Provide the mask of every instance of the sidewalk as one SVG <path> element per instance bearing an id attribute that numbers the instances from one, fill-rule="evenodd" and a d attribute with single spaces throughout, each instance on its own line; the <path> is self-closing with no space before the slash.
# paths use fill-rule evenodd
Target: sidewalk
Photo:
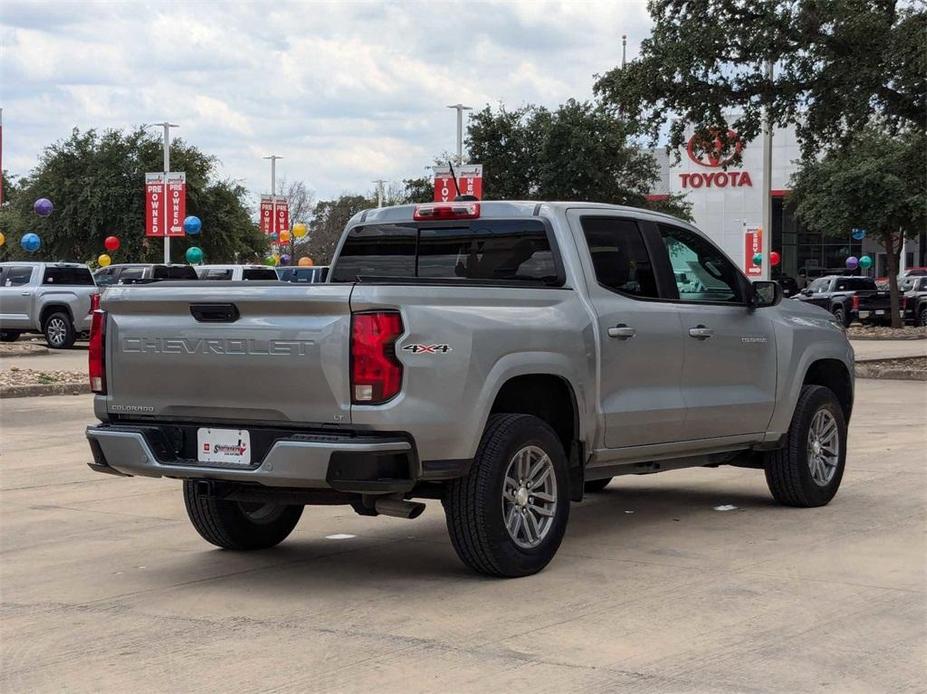
<path id="1" fill-rule="evenodd" d="M 855 352 L 857 361 L 876 359 L 887 359 L 916 356 L 927 356 L 927 340 L 923 339 L 916 340 L 850 340 Z"/>

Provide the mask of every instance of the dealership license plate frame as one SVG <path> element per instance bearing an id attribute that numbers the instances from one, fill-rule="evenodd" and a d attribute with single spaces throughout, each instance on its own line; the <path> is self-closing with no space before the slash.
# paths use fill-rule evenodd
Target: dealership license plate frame
<path id="1" fill-rule="evenodd" d="M 251 467 L 251 448 L 250 431 L 242 429 L 230 429 L 206 427 L 197 428 L 197 459 L 199 463 L 219 464 L 240 467 Z"/>

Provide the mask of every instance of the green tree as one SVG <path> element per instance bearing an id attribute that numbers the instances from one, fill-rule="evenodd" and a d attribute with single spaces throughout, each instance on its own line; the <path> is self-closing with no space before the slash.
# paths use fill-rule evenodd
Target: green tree
<path id="1" fill-rule="evenodd" d="M 651 37 L 642 42 L 639 58 L 598 78 L 594 89 L 604 102 L 621 113 L 636 132 L 648 133 L 655 142 L 670 120 L 670 146 L 678 151 L 687 123 L 704 132 L 715 129 L 724 134 L 730 126 L 748 141 L 761 132 L 763 112 L 767 107 L 776 126 L 795 126 L 806 158 L 823 146 L 838 144 L 876 118 L 890 133 L 909 126 L 922 127 L 927 119 L 927 15 L 923 4 L 882 0 L 760 0 L 752 2 L 730 2 L 718 0 L 650 0 L 648 7 L 654 23 Z M 776 64 L 774 80 L 768 80 L 765 67 L 768 60 Z M 728 114 L 738 114 L 728 124 Z"/>
<path id="2" fill-rule="evenodd" d="M 121 248 L 110 254 L 115 262 L 157 261 L 162 258 L 161 240 L 144 237 L 144 173 L 162 169 L 162 146 L 159 139 L 140 128 L 128 131 L 109 130 L 102 132 L 73 130 L 71 136 L 46 148 L 34 170 L 7 190 L 8 202 L 0 219 L 0 228 L 7 237 L 5 253 L 9 258 L 92 261 L 104 250 L 103 239 L 111 234 L 120 238 Z M 246 203 L 247 192 L 242 185 L 215 177 L 215 159 L 179 139 L 171 144 L 172 170 L 186 172 L 187 190 L 187 213 L 199 216 L 204 221 L 201 236 L 175 239 L 172 245 L 172 260 L 181 262 L 187 248 L 192 245 L 202 246 L 208 262 L 221 262 L 262 256 L 267 242 L 259 232 Z M 36 254 L 27 254 L 18 247 L 21 235 L 32 230 L 42 238 L 42 248 Z M 56 205 L 51 217 L 39 218 L 32 211 L 33 201 L 46 196 Z"/>
<path id="3" fill-rule="evenodd" d="M 820 159 L 806 161 L 793 178 L 789 203 L 804 224 L 825 234 L 845 237 L 851 228 L 863 228 L 882 245 L 887 253 L 893 327 L 901 327 L 897 276 L 904 237 L 912 237 L 927 226 L 927 169 L 924 158 L 927 147 L 927 138 L 921 130 L 909 130 L 893 136 L 876 126 L 870 126 L 856 135 L 843 147 L 833 149 Z"/>
<path id="4" fill-rule="evenodd" d="M 560 200 L 582 200 L 656 208 L 689 219 L 688 205 L 678 196 L 656 203 L 647 201 L 647 194 L 658 179 L 658 166 L 653 156 L 630 140 L 625 122 L 597 104 L 570 100 L 553 111 L 531 105 L 512 111 L 487 107 L 472 116 L 469 124 L 467 142 L 470 159 L 484 164 L 483 190 L 485 199 Z"/>
<path id="5" fill-rule="evenodd" d="M 319 201 L 315 207 L 312 220 L 309 226 L 309 233 L 304 240 L 296 244 L 294 256 L 310 256 L 316 265 L 328 265 L 331 261 L 334 251 L 347 223 L 356 213 L 369 208 L 376 207 L 376 201 L 362 195 L 345 194 L 333 200 Z"/>

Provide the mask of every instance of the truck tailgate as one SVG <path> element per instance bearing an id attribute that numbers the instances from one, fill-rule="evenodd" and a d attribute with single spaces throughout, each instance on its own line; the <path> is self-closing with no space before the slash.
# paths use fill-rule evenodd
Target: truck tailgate
<path id="1" fill-rule="evenodd" d="M 106 342 L 107 410 L 110 414 L 152 416 L 167 419 L 208 422 L 332 424 L 350 422 L 349 357 L 351 285 L 320 285 L 304 286 L 254 282 L 180 282 L 109 288 L 104 295 L 101 307 L 108 312 Z"/>

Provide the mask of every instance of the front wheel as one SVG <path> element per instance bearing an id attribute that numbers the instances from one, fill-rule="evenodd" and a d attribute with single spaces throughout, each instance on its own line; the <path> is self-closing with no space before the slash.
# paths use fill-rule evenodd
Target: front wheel
<path id="1" fill-rule="evenodd" d="M 768 454 L 765 464 L 766 481 L 773 496 L 780 504 L 798 507 L 813 507 L 825 505 L 834 497 L 840 485 L 846 462 L 847 428 L 843 410 L 833 391 L 823 386 L 807 385 L 802 387 L 784 447 Z"/>
<path id="2" fill-rule="evenodd" d="M 564 535 L 569 513 L 569 495 L 566 457 L 559 439 L 550 427 L 537 417 L 521 414 L 495 414 L 490 417 L 468 476 L 452 481 L 448 486 L 443 500 L 449 534 L 455 550 L 465 564 L 479 573 L 502 577 L 519 577 L 537 573 L 552 560 Z"/>
<path id="3" fill-rule="evenodd" d="M 195 481 L 183 481 L 184 500 L 188 516 L 197 532 L 207 541 L 224 549 L 237 550 L 253 550 L 270 548 L 282 542 L 293 530 L 301 517 L 303 506 L 268 503 L 257 503 L 223 500 L 201 493 Z"/>

